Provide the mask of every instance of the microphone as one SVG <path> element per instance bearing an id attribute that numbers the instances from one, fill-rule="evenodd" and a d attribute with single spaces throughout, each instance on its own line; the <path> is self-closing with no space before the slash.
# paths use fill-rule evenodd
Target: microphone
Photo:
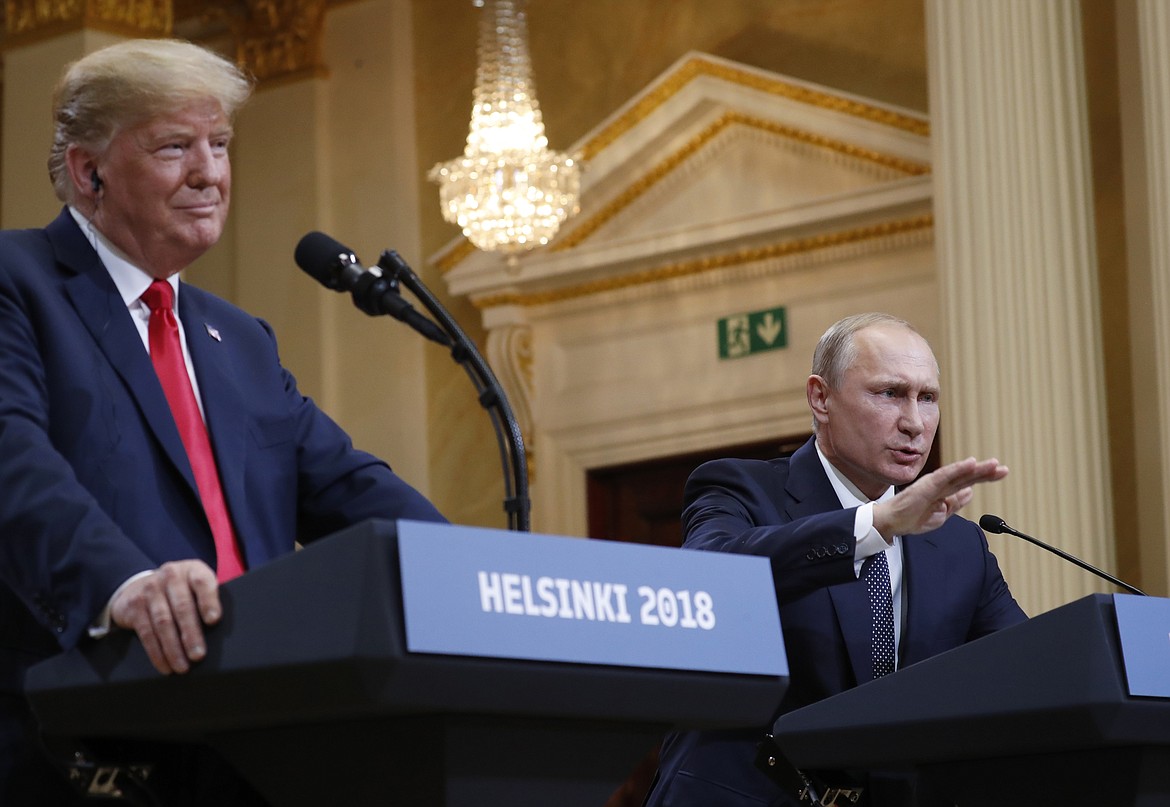
<path id="1" fill-rule="evenodd" d="M 1016 530 L 999 517 L 991 514 L 985 514 L 980 517 L 979 524 L 981 528 L 990 533 L 1000 534 L 1007 533 L 1025 540 L 1047 550 L 1072 563 L 1134 594 L 1145 596 L 1145 592 L 1116 578 L 1109 574 L 1057 548 Z"/>
<path id="2" fill-rule="evenodd" d="M 334 291 L 347 291 L 355 285 L 364 271 L 355 255 L 351 250 L 324 233 L 314 231 L 304 235 L 295 248 L 294 258 L 299 267 L 327 288 Z"/>
<path id="3" fill-rule="evenodd" d="M 300 268 L 330 290 L 351 293 L 356 307 L 371 316 L 387 314 L 409 325 L 425 337 L 449 348 L 452 344 L 450 337 L 432 321 L 418 312 L 402 297 L 396 280 L 384 276 L 381 266 L 367 268 L 362 267 L 353 251 L 331 237 L 317 230 L 303 236 L 294 250 L 294 259 Z"/>

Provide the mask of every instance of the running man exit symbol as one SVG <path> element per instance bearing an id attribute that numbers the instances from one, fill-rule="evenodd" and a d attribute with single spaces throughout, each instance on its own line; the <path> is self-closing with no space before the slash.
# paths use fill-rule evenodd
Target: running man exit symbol
<path id="1" fill-rule="evenodd" d="M 735 315 L 718 320 L 719 355 L 721 359 L 739 358 L 757 353 L 786 347 L 787 343 L 786 310 L 783 306 L 766 310 Z"/>

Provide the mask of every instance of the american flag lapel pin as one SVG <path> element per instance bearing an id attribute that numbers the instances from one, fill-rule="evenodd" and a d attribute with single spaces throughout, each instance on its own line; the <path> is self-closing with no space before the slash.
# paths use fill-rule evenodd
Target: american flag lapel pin
<path id="1" fill-rule="evenodd" d="M 208 334 L 214 339 L 218 342 L 222 341 L 221 336 L 219 332 L 216 328 L 209 324 L 205 323 L 205 328 Z"/>

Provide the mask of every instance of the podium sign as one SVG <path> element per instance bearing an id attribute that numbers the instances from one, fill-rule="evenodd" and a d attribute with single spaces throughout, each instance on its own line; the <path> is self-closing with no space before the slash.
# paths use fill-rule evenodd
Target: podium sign
<path id="1" fill-rule="evenodd" d="M 71 750 L 71 741 L 141 740 L 206 744 L 222 755 L 275 807 L 418 805 L 429 807 L 595 807 L 604 802 L 670 727 L 723 728 L 760 724 L 773 715 L 788 683 L 768 562 L 703 553 L 457 527 L 368 521 L 260 567 L 220 586 L 224 618 L 206 631 L 207 657 L 185 675 L 159 676 L 134 635 L 122 630 L 33 666 L 25 688 L 43 734 Z M 750 649 L 739 624 L 771 624 Z M 655 592 L 642 602 L 641 586 Z"/>
<path id="2" fill-rule="evenodd" d="M 1114 600 L 1120 640 L 1122 658 L 1130 696 L 1170 698 L 1170 600 L 1143 596 L 1115 594 Z"/>
<path id="3" fill-rule="evenodd" d="M 407 649 L 411 652 L 787 677 L 788 672 L 770 566 L 767 558 L 407 521 L 397 525 Z"/>

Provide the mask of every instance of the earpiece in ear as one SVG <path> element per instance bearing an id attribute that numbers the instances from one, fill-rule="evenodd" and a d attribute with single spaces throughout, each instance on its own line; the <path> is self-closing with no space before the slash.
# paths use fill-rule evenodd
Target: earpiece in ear
<path id="1" fill-rule="evenodd" d="M 95 194 L 101 191 L 103 183 L 95 168 L 91 173 L 91 183 L 92 189 Z"/>

